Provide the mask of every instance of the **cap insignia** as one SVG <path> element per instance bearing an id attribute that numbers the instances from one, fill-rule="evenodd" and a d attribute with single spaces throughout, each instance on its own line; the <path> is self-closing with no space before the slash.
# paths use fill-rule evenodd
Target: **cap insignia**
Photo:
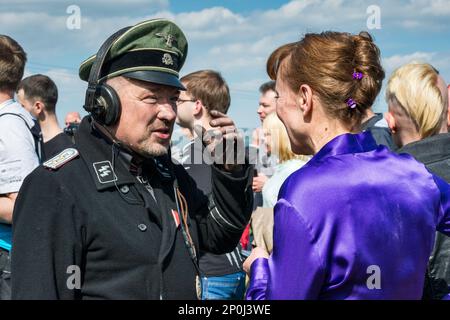
<path id="1" fill-rule="evenodd" d="M 167 45 L 170 49 L 172 46 L 174 45 L 172 44 L 177 42 L 177 40 L 173 35 L 169 34 L 167 34 L 157 33 L 156 36 L 163 38 L 166 40 L 166 47 Z"/>
<path id="2" fill-rule="evenodd" d="M 173 65 L 173 60 L 171 55 L 167 53 L 165 53 L 162 58 L 162 62 L 166 65 Z"/>

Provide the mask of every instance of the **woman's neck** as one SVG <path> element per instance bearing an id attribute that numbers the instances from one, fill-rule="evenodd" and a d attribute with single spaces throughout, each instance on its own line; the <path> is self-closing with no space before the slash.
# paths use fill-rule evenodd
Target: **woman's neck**
<path id="1" fill-rule="evenodd" d="M 343 134 L 350 133 L 350 130 L 344 127 L 339 121 L 335 120 L 330 120 L 328 121 L 324 121 L 316 127 L 310 136 L 310 139 L 312 144 L 312 148 L 315 155 L 325 145 L 333 139 L 338 136 Z"/>

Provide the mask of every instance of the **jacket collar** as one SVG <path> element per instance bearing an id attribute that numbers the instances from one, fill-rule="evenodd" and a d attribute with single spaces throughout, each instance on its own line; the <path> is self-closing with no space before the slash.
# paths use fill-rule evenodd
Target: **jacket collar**
<path id="1" fill-rule="evenodd" d="M 410 143 L 397 150 L 397 153 L 407 153 L 415 157 L 419 161 L 426 164 L 444 159 L 450 158 L 450 133 L 444 133 L 436 135 L 411 143 Z"/>
<path id="2" fill-rule="evenodd" d="M 136 184 L 138 181 L 129 171 L 133 158 L 130 153 L 122 149 L 95 128 L 89 116 L 84 118 L 75 136 L 75 142 L 81 157 L 85 162 L 89 170 L 91 177 L 99 191 L 111 188 L 116 188 L 122 185 Z M 152 185 L 155 196 L 158 200 L 156 203 L 151 196 L 143 198 L 145 209 L 162 218 L 162 227 L 164 231 L 158 258 L 160 263 L 164 262 L 167 256 L 169 256 L 175 240 L 177 226 L 173 220 L 172 210 L 177 210 L 172 188 L 175 175 L 168 156 L 145 159 L 142 163 L 143 173 L 148 179 L 152 178 L 154 174 L 158 175 L 158 179 L 156 179 Z M 148 193 L 140 183 L 136 188 L 144 193 Z M 133 205 L 141 202 L 132 200 Z"/>
<path id="3" fill-rule="evenodd" d="M 80 153 L 81 157 L 85 162 L 98 191 L 123 185 L 133 184 L 137 182 L 136 178 L 130 173 L 130 167 L 132 156 L 125 150 L 112 141 L 98 130 L 95 127 L 90 116 L 86 116 L 83 120 L 75 136 L 75 140 L 76 146 Z M 171 166 L 170 155 L 167 156 L 156 157 L 143 160 L 142 165 L 146 167 L 146 172 L 151 175 L 155 172 L 162 181 L 174 181 L 174 175 Z"/>
<path id="4" fill-rule="evenodd" d="M 364 131 L 374 126 L 381 120 L 383 120 L 383 114 L 381 113 L 375 113 L 375 115 L 363 123 L 361 125 L 361 131 Z"/>
<path id="5" fill-rule="evenodd" d="M 361 153 L 366 152 L 374 150 L 378 147 L 370 131 L 365 131 L 358 134 L 353 134 L 349 133 L 340 135 L 334 138 L 322 147 L 317 154 L 313 157 L 314 161 L 319 161 L 331 156 L 342 155 L 340 154 Z"/>
<path id="6" fill-rule="evenodd" d="M 80 153 L 81 158 L 85 161 L 96 187 L 99 191 L 124 185 L 133 184 L 137 182 L 136 177 L 130 173 L 130 167 L 133 156 L 126 150 L 114 143 L 97 129 L 95 127 L 90 116 L 86 116 L 81 123 L 80 127 L 75 135 L 75 144 Z M 169 155 L 145 159 L 142 163 L 145 172 L 149 175 L 157 174 L 161 181 L 172 182 L 175 178 L 174 172 L 170 158 L 170 151 Z"/>
<path id="7" fill-rule="evenodd" d="M 81 157 L 85 162 L 92 178 L 96 186 L 97 190 L 104 190 L 109 188 L 127 184 L 132 184 L 137 181 L 130 173 L 125 165 L 125 161 L 119 156 L 120 152 L 124 152 L 118 146 L 114 144 L 105 137 L 94 127 L 90 115 L 83 119 L 75 136 L 75 143 Z"/>

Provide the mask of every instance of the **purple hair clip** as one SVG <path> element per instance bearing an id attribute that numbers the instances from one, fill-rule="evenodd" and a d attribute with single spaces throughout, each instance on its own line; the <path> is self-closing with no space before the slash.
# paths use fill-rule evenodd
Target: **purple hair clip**
<path id="1" fill-rule="evenodd" d="M 363 78 L 363 73 L 354 71 L 352 75 L 353 79 L 360 80 Z"/>
<path id="2" fill-rule="evenodd" d="M 348 107 L 352 109 L 356 108 L 357 104 L 356 101 L 351 98 L 350 98 L 346 100 L 346 103 Z"/>

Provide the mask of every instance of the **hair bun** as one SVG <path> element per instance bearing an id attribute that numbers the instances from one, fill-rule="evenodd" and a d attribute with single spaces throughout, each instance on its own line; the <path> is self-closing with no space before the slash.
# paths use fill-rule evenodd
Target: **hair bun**
<path id="1" fill-rule="evenodd" d="M 287 44 L 279 48 L 271 54 L 267 64 L 267 69 L 270 77 L 275 80 L 278 76 L 286 81 L 293 92 L 297 91 L 300 85 L 305 84 L 309 85 L 320 100 L 327 113 L 333 117 L 337 118 L 351 127 L 359 125 L 366 109 L 371 107 L 381 88 L 384 72 L 381 64 L 380 51 L 373 41 L 371 35 L 367 32 L 361 32 L 355 35 L 348 33 L 328 31 L 319 34 L 315 33 L 306 34 L 299 42 Z"/>
<path id="2" fill-rule="evenodd" d="M 365 108 L 369 108 L 372 106 L 373 102 L 381 89 L 382 84 L 385 74 L 381 64 L 380 51 L 374 42 L 372 37 L 367 31 L 363 31 L 356 35 L 353 36 L 354 47 L 353 68 L 359 72 L 363 72 L 364 76 L 355 86 L 354 89 L 353 96 L 358 103 Z"/>
<path id="3" fill-rule="evenodd" d="M 366 31 L 362 31 L 359 33 L 359 37 L 363 38 L 371 42 L 373 42 L 373 39 L 371 35 Z"/>

